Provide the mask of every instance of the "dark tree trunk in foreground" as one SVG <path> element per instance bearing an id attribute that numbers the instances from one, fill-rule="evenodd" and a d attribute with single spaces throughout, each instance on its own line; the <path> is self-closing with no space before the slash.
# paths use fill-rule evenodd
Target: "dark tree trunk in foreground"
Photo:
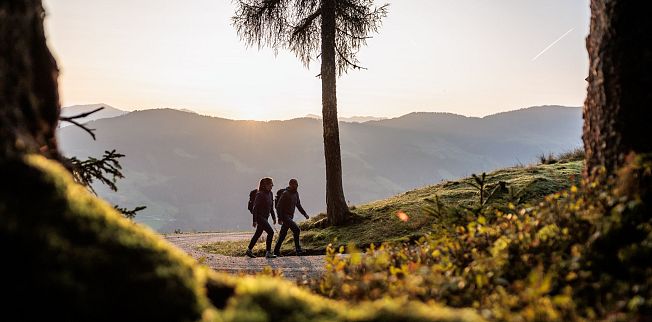
<path id="1" fill-rule="evenodd" d="M 31 153 L 36 152 L 51 158 L 59 159 L 59 155 L 54 134 L 58 121 L 60 109 L 57 85 L 58 69 L 55 61 L 47 47 L 43 27 L 44 11 L 40 0 L 18 0 L 14 1 L 0 1 L 0 158 L 16 156 L 26 152 Z"/>
<path id="2" fill-rule="evenodd" d="M 584 124 L 583 137 L 586 153 L 587 176 L 594 167 L 605 166 L 608 173 L 614 173 L 624 162 L 625 156 L 631 152 L 639 153 L 652 153 L 652 20 L 649 16 L 652 11 L 652 4 L 648 1 L 614 0 L 591 0 L 592 16 L 590 34 L 586 41 L 590 60 L 588 92 L 584 108 Z"/>
<path id="3" fill-rule="evenodd" d="M 43 25 L 45 14 L 40 0 L 0 0 L 0 253 L 2 257 L 3 291 L 10 295 L 3 303 L 3 320 L 22 315 L 26 320 L 87 321 L 197 321 L 208 316 L 209 298 L 219 307 L 232 292 L 232 288 L 217 280 L 206 283 L 191 260 L 165 244 L 160 238 L 142 227 L 128 223 L 110 206 L 74 184 L 68 172 L 55 161 L 61 160 L 55 138 L 60 109 L 57 87 L 58 68 L 47 47 Z M 46 160 L 43 156 L 56 160 Z"/>
<path id="4" fill-rule="evenodd" d="M 340 225 L 345 222 L 350 213 L 344 197 L 342 181 L 341 155 L 337 111 L 336 82 L 336 62 L 335 39 L 336 27 L 335 0 L 324 0 L 322 4 L 322 25 L 321 32 L 322 38 L 321 49 L 322 110 L 324 146 L 326 169 L 326 192 L 327 214 L 330 225 Z"/>

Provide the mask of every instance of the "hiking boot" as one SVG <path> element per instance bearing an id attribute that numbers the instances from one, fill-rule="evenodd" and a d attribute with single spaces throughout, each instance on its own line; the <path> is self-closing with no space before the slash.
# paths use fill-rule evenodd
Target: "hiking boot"
<path id="1" fill-rule="evenodd" d="M 299 256 L 305 256 L 306 254 L 306 252 L 301 249 L 297 249 L 299 250 L 296 250 L 296 255 Z"/>
<path id="2" fill-rule="evenodd" d="M 250 257 L 251 258 L 255 258 L 257 257 L 253 254 L 252 250 L 248 249 L 246 252 L 246 256 Z"/>
<path id="3" fill-rule="evenodd" d="M 268 258 L 276 258 L 278 257 L 274 254 L 268 251 L 267 250 L 265 257 Z"/>

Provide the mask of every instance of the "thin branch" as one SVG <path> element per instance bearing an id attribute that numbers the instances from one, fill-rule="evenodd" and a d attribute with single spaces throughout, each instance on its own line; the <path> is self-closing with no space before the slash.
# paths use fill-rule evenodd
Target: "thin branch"
<path id="1" fill-rule="evenodd" d="M 339 32 L 343 33 L 344 35 L 349 37 L 353 39 L 360 40 L 364 40 L 371 39 L 374 37 L 370 36 L 361 36 L 363 37 L 353 35 L 342 29 L 338 27 L 337 30 Z"/>
<path id="2" fill-rule="evenodd" d="M 96 135 L 92 132 L 96 130 L 95 129 L 91 129 L 80 123 L 74 120 L 86 117 L 99 111 L 104 109 L 106 107 L 100 107 L 96 109 L 91 111 L 78 114 L 73 116 L 65 117 L 60 117 L 59 120 L 62 121 L 68 122 L 82 129 L 88 133 L 93 139 L 94 140 L 96 140 Z"/>
<path id="3" fill-rule="evenodd" d="M 367 70 L 367 68 L 360 66 L 350 61 L 341 53 L 339 48 L 337 47 L 336 46 L 336 50 L 339 56 L 343 61 L 354 69 L 362 69 Z"/>
<path id="4" fill-rule="evenodd" d="M 63 121 L 69 121 L 73 119 L 83 118 L 100 111 L 101 110 L 102 110 L 106 107 L 100 107 L 96 109 L 88 112 L 78 114 L 73 116 L 67 117 L 60 117 L 60 120 Z"/>
<path id="5" fill-rule="evenodd" d="M 316 11 L 304 19 L 302 20 L 301 25 L 297 26 L 294 27 L 294 30 L 292 34 L 292 38 L 296 37 L 298 34 L 303 32 L 313 23 L 315 19 L 321 16 L 321 8 Z"/>
<path id="6" fill-rule="evenodd" d="M 70 120 L 62 120 L 68 122 L 79 127 L 87 132 L 93 139 L 94 140 L 96 140 L 96 137 L 93 131 L 95 131 L 95 129 L 93 129 L 89 128 L 84 125 L 77 122 L 72 119 L 68 119 Z"/>

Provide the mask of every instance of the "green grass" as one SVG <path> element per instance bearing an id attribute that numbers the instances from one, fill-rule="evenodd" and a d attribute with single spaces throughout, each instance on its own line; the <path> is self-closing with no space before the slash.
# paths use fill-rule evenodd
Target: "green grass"
<path id="1" fill-rule="evenodd" d="M 197 249 L 210 253 L 231 256 L 245 256 L 245 252 L 250 241 L 248 240 L 241 240 L 239 241 L 229 241 L 217 242 L 198 246 Z M 295 254 L 293 238 L 289 233 L 281 248 L 281 254 L 284 256 L 294 256 Z M 253 251 L 256 256 L 264 256 L 265 252 L 265 233 L 254 247 Z M 310 255 L 324 254 L 323 250 L 310 248 L 309 256 Z M 273 243 L 272 244 L 272 249 L 276 245 L 277 235 L 275 234 Z"/>
<path id="2" fill-rule="evenodd" d="M 336 246 L 343 246 L 352 243 L 362 248 L 372 244 L 377 244 L 387 241 L 406 241 L 416 239 L 428 232 L 441 233 L 455 226 L 462 218 L 457 218 L 455 212 L 447 212 L 441 216 L 433 216 L 424 210 L 436 196 L 448 209 L 456 209 L 477 207 L 479 203 L 479 191 L 470 185 L 473 179 L 469 177 L 455 181 L 449 181 L 413 190 L 385 199 L 354 207 L 354 211 L 359 217 L 356 222 L 342 227 L 320 228 L 315 224 L 324 218 L 322 214 L 300 224 L 302 230 L 301 237 L 304 250 L 312 254 L 323 254 L 327 245 L 331 243 Z M 515 192 L 521 203 L 536 203 L 542 200 L 544 196 L 567 188 L 581 177 L 583 161 L 569 162 L 523 167 L 504 168 L 488 174 L 487 179 L 489 186 L 496 185 L 500 181 L 506 182 L 508 188 Z M 203 251 L 231 256 L 243 256 L 249 241 L 222 242 L 199 246 Z M 518 202 L 506 191 L 496 193 L 487 206 L 505 205 L 510 202 Z M 282 253 L 293 254 L 293 240 L 289 235 L 283 245 Z M 264 253 L 264 243 L 260 241 L 254 249 L 260 256 Z M 405 212 L 409 218 L 406 222 L 400 221 L 396 214 L 400 211 Z"/>

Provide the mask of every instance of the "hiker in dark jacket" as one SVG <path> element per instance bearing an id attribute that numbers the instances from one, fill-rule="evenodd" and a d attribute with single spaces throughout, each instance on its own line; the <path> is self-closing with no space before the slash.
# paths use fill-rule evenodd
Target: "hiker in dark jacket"
<path id="1" fill-rule="evenodd" d="M 263 178 L 260 181 L 254 202 L 252 211 L 253 217 L 253 226 L 257 229 L 251 240 L 247 250 L 246 255 L 252 258 L 256 257 L 252 250 L 255 244 L 265 230 L 267 235 L 266 242 L 266 258 L 276 258 L 271 252 L 271 245 L 274 233 L 272 228 L 268 221 L 269 214 L 271 214 L 274 224 L 276 224 L 276 218 L 274 210 L 273 195 L 272 191 L 273 181 L 271 178 Z"/>
<path id="2" fill-rule="evenodd" d="M 304 253 L 301 248 L 299 236 L 300 234 L 300 229 L 294 221 L 294 214 L 296 207 L 307 220 L 309 217 L 300 202 L 299 194 L 297 190 L 298 188 L 298 181 L 295 179 L 291 179 L 288 186 L 282 194 L 277 202 L 277 208 L 279 219 L 279 221 L 282 225 L 277 243 L 274 250 L 274 255 L 280 256 L 280 248 L 287 234 L 289 228 L 292 232 L 295 245 L 296 255 L 303 255 Z"/>

